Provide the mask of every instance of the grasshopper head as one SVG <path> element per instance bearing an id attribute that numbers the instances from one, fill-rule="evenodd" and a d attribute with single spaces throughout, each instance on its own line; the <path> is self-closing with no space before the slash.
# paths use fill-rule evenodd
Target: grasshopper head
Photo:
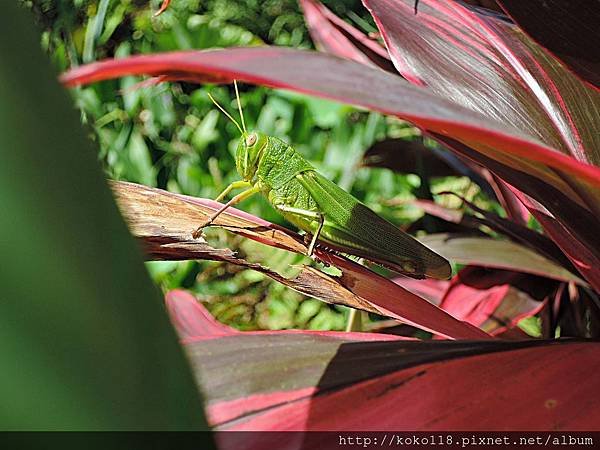
<path id="1" fill-rule="evenodd" d="M 265 134 L 258 132 L 252 132 L 243 134 L 238 144 L 236 155 L 236 168 L 241 177 L 246 181 L 251 181 L 255 176 L 262 153 L 268 142 L 268 138 Z"/>

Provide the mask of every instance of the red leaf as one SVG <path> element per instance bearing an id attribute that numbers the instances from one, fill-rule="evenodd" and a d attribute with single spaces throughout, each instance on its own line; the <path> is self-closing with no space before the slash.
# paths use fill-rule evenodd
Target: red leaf
<path id="1" fill-rule="evenodd" d="M 449 285 L 450 281 L 432 279 L 418 280 L 419 281 L 405 277 L 399 277 L 394 279 L 395 283 L 399 284 L 406 289 L 436 305 L 439 305 Z"/>
<path id="2" fill-rule="evenodd" d="M 485 165 L 510 183 L 510 187 L 518 198 L 523 203 L 542 225 L 549 236 L 561 249 L 579 271 L 596 290 L 600 290 L 600 267 L 597 254 L 600 250 L 600 236 L 596 231 L 600 226 L 597 216 L 593 215 L 590 211 L 566 196 L 564 192 L 549 185 L 539 179 L 522 172 L 518 172 L 490 158 L 476 153 L 476 151 L 458 142 L 445 138 L 441 138 L 447 146 L 464 155 Z M 522 192 L 530 194 L 532 198 Z"/>
<path id="3" fill-rule="evenodd" d="M 299 330 L 241 333 L 228 331 L 222 337 L 222 324 L 215 327 L 214 320 L 192 296 L 179 291 L 168 296 L 167 303 L 173 322 L 181 325 L 181 315 L 185 316 L 184 331 L 196 330 L 214 338 L 197 342 L 188 341 L 186 349 L 200 387 L 206 396 L 209 421 L 219 430 L 474 430 L 550 430 L 592 429 L 600 418 L 600 412 L 594 405 L 599 401 L 600 383 L 595 375 L 600 368 L 600 344 L 580 342 L 475 342 L 471 341 L 437 342 L 406 341 L 394 336 L 371 333 L 314 332 Z M 251 436 L 246 436 L 245 448 L 252 448 Z"/>
<path id="4" fill-rule="evenodd" d="M 260 47 L 231 49 L 199 52 L 195 51 L 136 56 L 81 66 L 66 73 L 60 78 L 66 85 L 73 86 L 132 74 L 166 75 L 173 74 L 191 77 L 217 74 L 234 79 L 275 87 L 286 88 L 358 105 L 406 119 L 423 128 L 485 148 L 485 153 L 504 160 L 510 155 L 510 164 L 529 172 L 538 167 L 554 167 L 588 182 L 593 186 L 600 187 L 600 168 L 584 164 L 558 152 L 517 130 L 511 125 L 498 122 L 450 102 L 424 90 L 409 85 L 399 77 L 350 61 L 323 54 L 283 48 Z M 551 172 L 539 169 L 534 172 L 568 192 L 572 190 L 562 179 Z"/>
<path id="5" fill-rule="evenodd" d="M 322 336 L 350 341 L 356 340 L 361 341 L 379 341 L 410 340 L 410 338 L 386 334 L 353 332 L 353 333 L 330 331 L 306 330 L 297 330 L 255 331 L 241 332 L 217 321 L 205 307 L 189 292 L 179 289 L 168 292 L 165 298 L 165 302 L 171 321 L 177 332 L 183 344 L 229 336 L 242 335 L 246 336 L 283 335 L 297 335 Z"/>
<path id="6" fill-rule="evenodd" d="M 312 38 L 319 50 L 341 57 L 353 60 L 364 64 L 376 66 L 396 74 L 396 72 L 387 52 L 379 43 L 367 37 L 360 31 L 338 17 L 318 1 L 312 0 L 299 0 Z"/>
<path id="7" fill-rule="evenodd" d="M 494 191 L 495 195 L 506 212 L 507 216 L 516 224 L 526 227 L 530 216 L 529 212 L 523 204 L 518 199 L 512 191 L 503 180 L 499 178 L 487 170 L 487 175 L 486 179 Z"/>
<path id="8" fill-rule="evenodd" d="M 596 88 L 600 90 L 600 60 L 598 52 L 600 44 L 596 30 L 600 21 L 600 9 L 597 2 L 568 2 L 561 0 L 498 0 L 504 9 L 530 36 L 560 59 L 579 76 Z"/>
<path id="9" fill-rule="evenodd" d="M 600 398 L 600 382 L 596 375 L 600 367 L 600 344 L 591 342 L 471 342 L 467 341 L 437 342 L 396 341 L 388 342 L 352 342 L 302 334 L 249 336 L 245 334 L 186 345 L 202 390 L 206 393 L 209 420 L 217 430 L 459 430 L 592 430 L 600 420 L 600 411 L 596 406 Z"/>
<path id="10" fill-rule="evenodd" d="M 419 13 L 416 17 L 412 10 L 412 1 L 364 0 L 376 19 L 397 69 L 408 79 L 444 97 L 495 120 L 509 124 L 580 161 L 598 165 L 600 161 L 600 122 L 592 119 L 600 110 L 600 93 L 589 87 L 566 70 L 563 65 L 532 41 L 514 25 L 494 17 L 475 13 L 458 2 L 425 0 L 420 4 Z M 476 143 L 465 143 L 474 150 L 474 159 L 479 162 L 490 157 L 498 163 L 536 177 L 553 186 L 572 202 L 586 207 L 596 216 L 600 215 L 600 192 L 577 177 L 550 163 L 556 170 L 550 173 L 541 164 L 525 167 L 511 155 L 500 156 Z M 522 184 L 512 182 L 516 174 L 504 172 L 502 178 L 548 207 L 554 200 Z M 573 214 L 559 217 L 573 221 Z"/>
<path id="11" fill-rule="evenodd" d="M 480 208 L 460 195 L 450 192 L 443 192 L 439 194 L 455 195 L 460 198 L 464 204 L 483 217 L 469 217 L 469 220 L 485 225 L 498 233 L 502 234 L 521 244 L 530 248 L 552 260 L 553 260 L 575 274 L 576 270 L 562 252 L 553 241 L 544 235 L 516 222 L 501 217 L 495 213 Z M 447 216 L 453 213 L 455 218 L 463 219 L 463 217 L 456 216 L 456 211 L 442 212 Z M 442 207 L 436 205 L 437 210 Z"/>
<path id="12" fill-rule="evenodd" d="M 460 283 L 455 283 L 449 289 L 440 305 L 445 310 L 454 316 L 466 321 L 476 326 L 480 326 L 493 315 L 494 312 L 506 297 L 511 289 L 509 285 L 503 285 L 497 286 L 484 290 L 477 289 Z"/>
<path id="13" fill-rule="evenodd" d="M 530 209 L 535 217 L 562 250 L 569 258 L 573 264 L 586 279 L 594 288 L 598 292 L 600 292 L 600 257 L 591 249 L 582 243 L 581 240 L 574 236 L 559 222 L 539 209 L 535 209 L 532 205 L 528 205 Z"/>
<path id="14" fill-rule="evenodd" d="M 184 343 L 188 341 L 195 340 L 208 339 L 231 335 L 235 335 L 240 332 L 232 328 L 217 321 L 199 302 L 193 295 L 186 291 L 177 289 L 167 293 L 165 299 L 166 306 L 172 323 L 178 333 L 179 337 Z"/>
<path id="15" fill-rule="evenodd" d="M 481 328 L 490 333 L 504 332 L 508 328 L 515 326 L 519 319 L 536 314 L 543 306 L 542 302 L 533 300 L 530 296 L 514 287 L 511 278 L 521 282 L 519 274 L 502 271 L 491 271 L 485 275 L 487 286 L 477 286 L 466 283 L 469 277 L 475 276 L 480 284 L 483 280 L 482 270 L 474 267 L 466 267 L 452 281 L 439 306 L 454 316 Z"/>

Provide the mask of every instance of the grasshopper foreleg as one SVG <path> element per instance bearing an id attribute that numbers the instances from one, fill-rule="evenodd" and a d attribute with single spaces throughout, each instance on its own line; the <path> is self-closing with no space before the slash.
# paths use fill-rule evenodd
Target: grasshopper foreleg
<path id="1" fill-rule="evenodd" d="M 316 231 L 313 235 L 307 251 L 307 256 L 312 257 L 316 243 L 324 225 L 325 219 L 324 215 L 317 211 L 311 211 L 279 204 L 275 207 L 283 212 L 294 214 L 310 219 L 319 221 L 319 225 Z"/>
<path id="2" fill-rule="evenodd" d="M 209 225 L 223 212 L 230 207 L 240 202 L 256 193 L 260 190 L 256 185 L 246 190 L 235 196 L 218 210 L 210 216 L 206 222 L 200 226 L 192 233 L 192 237 L 195 239 L 201 235 L 202 229 Z M 235 182 L 228 186 L 218 198 L 220 199 L 226 195 L 233 189 L 239 187 L 244 187 L 249 185 L 249 183 L 241 181 L 239 182 Z"/>

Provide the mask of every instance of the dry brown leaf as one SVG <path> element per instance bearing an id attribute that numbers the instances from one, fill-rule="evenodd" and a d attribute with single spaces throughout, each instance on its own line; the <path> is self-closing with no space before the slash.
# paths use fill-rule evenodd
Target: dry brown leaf
<path id="1" fill-rule="evenodd" d="M 479 339 L 491 337 L 486 333 L 454 318 L 425 300 L 363 266 L 340 255 L 316 248 L 315 253 L 319 260 L 338 268 L 343 272 L 341 277 L 332 276 L 312 267 L 303 265 L 299 269 L 299 274 L 292 278 L 287 278 L 263 265 L 249 262 L 236 256 L 231 250 L 213 248 L 202 238 L 194 239 L 191 233 L 222 205 L 214 201 L 190 197 L 132 183 L 120 182 L 110 182 L 118 204 L 133 235 L 142 241 L 149 259 L 164 260 L 208 259 L 223 261 L 256 270 L 301 293 L 330 303 L 344 305 L 393 318 L 446 337 Z M 307 254 L 307 247 L 300 235 L 233 208 L 229 208 L 217 218 L 213 225 L 271 246 L 302 254 Z"/>

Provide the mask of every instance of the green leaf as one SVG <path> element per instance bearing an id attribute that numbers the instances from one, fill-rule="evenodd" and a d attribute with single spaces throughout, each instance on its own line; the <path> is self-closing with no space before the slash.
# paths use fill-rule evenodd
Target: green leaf
<path id="1" fill-rule="evenodd" d="M 164 310 L 161 297 L 146 273 L 138 247 L 130 236 L 119 214 L 96 160 L 96 151 L 85 137 L 71 101 L 55 80 L 55 75 L 39 50 L 39 37 L 33 30 L 30 21 L 14 2 L 8 2 L 0 19 L 0 147 L 2 154 L 0 169 L 0 203 L 4 209 L 0 219 L 2 266 L 0 273 L 0 353 L 2 357 L 0 429 L 81 429 L 110 430 L 141 429 L 198 430 L 206 428 L 198 392 Z"/>

